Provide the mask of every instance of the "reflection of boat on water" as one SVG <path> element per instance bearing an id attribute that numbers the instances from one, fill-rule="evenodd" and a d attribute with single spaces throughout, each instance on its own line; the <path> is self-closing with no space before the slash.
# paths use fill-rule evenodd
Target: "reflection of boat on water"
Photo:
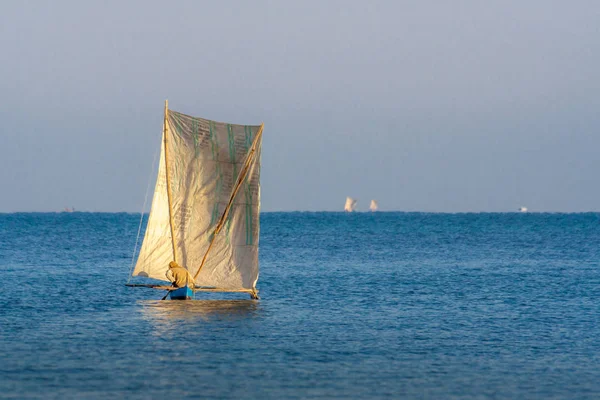
<path id="1" fill-rule="evenodd" d="M 161 337 L 170 332 L 180 334 L 189 328 L 190 332 L 198 333 L 198 322 L 247 320 L 258 316 L 261 310 L 260 303 L 252 300 L 206 300 L 184 301 L 167 301 L 154 300 L 150 301 L 138 301 L 137 305 L 143 318 L 149 322 L 155 329 L 154 334 Z"/>
<path id="2" fill-rule="evenodd" d="M 167 282 L 167 284 L 126 284 L 130 286 L 140 286 L 168 290 L 172 299 L 193 299 L 195 291 L 249 293 L 253 299 L 257 299 L 259 222 L 260 202 L 260 161 L 263 125 L 235 125 L 198 118 L 169 110 L 165 101 L 161 153 L 155 190 L 143 242 L 132 275 Z M 177 281 L 180 288 L 171 287 L 166 274 L 177 270 L 183 278 Z"/>
<path id="3" fill-rule="evenodd" d="M 191 302 L 164 302 L 157 299 L 152 301 L 142 301 L 138 302 L 141 308 L 143 314 L 153 320 L 166 321 L 177 319 L 210 319 L 211 317 L 222 318 L 233 318 L 237 316 L 246 317 L 254 315 L 257 311 L 259 306 L 257 302 L 249 300 L 199 300 Z"/>

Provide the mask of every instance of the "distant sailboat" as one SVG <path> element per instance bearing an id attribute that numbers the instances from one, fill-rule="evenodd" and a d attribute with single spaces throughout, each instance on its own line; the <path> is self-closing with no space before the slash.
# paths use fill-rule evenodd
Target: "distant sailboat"
<path id="1" fill-rule="evenodd" d="M 371 200 L 370 206 L 369 208 L 371 212 L 374 212 L 378 210 L 378 204 L 376 200 Z"/>
<path id="2" fill-rule="evenodd" d="M 519 210 L 519 212 L 524 212 L 522 213 L 528 212 L 528 211 L 527 207 L 520 207 Z"/>
<path id="3" fill-rule="evenodd" d="M 126 284 L 133 287 L 140 286 L 166 290 L 172 299 L 189 299 L 197 292 L 245 292 L 258 299 L 256 285 L 259 273 L 258 254 L 260 197 L 260 166 L 263 125 L 235 125 L 198 118 L 169 110 L 166 102 L 165 109 L 158 176 L 145 235 L 132 275 L 164 281 L 163 285 L 149 284 Z M 167 274 L 176 270 L 181 279 L 170 279 Z"/>
<path id="4" fill-rule="evenodd" d="M 354 199 L 350 197 L 347 197 L 344 209 L 347 212 L 351 212 L 355 211 L 357 200 Z"/>

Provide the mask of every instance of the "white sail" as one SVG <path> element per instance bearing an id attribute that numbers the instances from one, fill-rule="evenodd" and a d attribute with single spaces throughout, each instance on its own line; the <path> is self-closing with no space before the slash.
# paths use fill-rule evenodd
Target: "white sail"
<path id="1" fill-rule="evenodd" d="M 171 200 L 176 255 L 173 254 L 170 226 L 169 206 L 166 181 L 165 147 L 163 142 L 157 182 L 146 232 L 133 275 L 143 276 L 165 281 L 169 262 L 175 260 L 189 270 L 191 276 L 195 276 L 210 245 L 215 228 L 227 207 L 238 177 L 250 155 L 247 173 L 233 201 L 222 229 L 216 235 L 205 262 L 195 280 L 195 285 L 228 289 L 254 289 L 258 278 L 258 258 L 260 191 L 259 179 L 260 171 L 261 137 L 257 137 L 261 127 L 220 123 L 169 111 L 166 130 Z"/>
<path id="2" fill-rule="evenodd" d="M 357 200 L 354 199 L 350 197 L 347 197 L 344 209 L 347 212 L 351 212 L 355 211 Z"/>
<path id="3" fill-rule="evenodd" d="M 133 276 L 140 276 L 153 278 L 159 280 L 167 281 L 165 274 L 168 267 L 168 263 L 173 259 L 169 221 L 169 210 L 166 186 L 164 134 L 161 142 L 161 150 L 158 173 L 152 203 L 151 209 L 142 245 L 133 274 Z"/>
<path id="4" fill-rule="evenodd" d="M 378 210 L 378 204 L 376 200 L 371 200 L 370 207 L 369 206 L 370 211 L 374 212 Z"/>

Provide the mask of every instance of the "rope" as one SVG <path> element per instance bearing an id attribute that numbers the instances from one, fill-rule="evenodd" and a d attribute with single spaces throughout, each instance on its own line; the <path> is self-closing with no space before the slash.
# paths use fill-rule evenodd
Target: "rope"
<path id="1" fill-rule="evenodd" d="M 131 279 L 134 266 L 135 258 L 139 241 L 139 239 L 141 232 L 141 228 L 143 223 L 144 211 L 146 209 L 148 194 L 151 183 L 152 178 L 155 167 L 158 154 L 158 149 L 155 153 L 152 165 L 152 169 L 149 175 L 148 180 L 146 192 L 145 194 L 143 206 L 141 212 L 140 220 L 137 233 L 136 240 L 132 255 L 131 262 L 128 279 L 127 278 L 127 283 L 129 283 Z"/>

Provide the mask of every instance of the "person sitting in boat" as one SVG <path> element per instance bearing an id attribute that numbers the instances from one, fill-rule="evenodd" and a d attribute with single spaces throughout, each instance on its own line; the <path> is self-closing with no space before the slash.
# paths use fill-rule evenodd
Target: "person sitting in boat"
<path id="1" fill-rule="evenodd" d="M 180 288 L 187 286 L 193 286 L 193 278 L 189 274 L 187 270 L 178 264 L 174 261 L 169 262 L 169 268 L 165 274 L 168 280 L 172 282 L 173 286 Z"/>

